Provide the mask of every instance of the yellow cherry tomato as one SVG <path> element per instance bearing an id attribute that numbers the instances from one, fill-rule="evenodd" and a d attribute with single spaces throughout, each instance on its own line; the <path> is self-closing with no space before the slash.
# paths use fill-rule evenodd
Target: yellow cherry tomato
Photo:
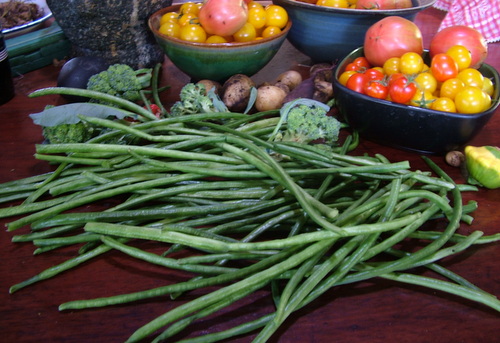
<path id="1" fill-rule="evenodd" d="M 281 34 L 281 30 L 279 27 L 275 26 L 267 26 L 262 32 L 261 36 L 263 37 L 261 38 L 266 38 L 274 36 L 279 34 L 280 32 Z"/>
<path id="2" fill-rule="evenodd" d="M 177 22 L 179 17 L 179 13 L 175 12 L 168 12 L 161 16 L 160 21 L 160 26 L 168 22 Z"/>
<path id="3" fill-rule="evenodd" d="M 250 1 L 247 5 L 248 10 L 252 9 L 253 8 L 257 8 L 264 9 L 264 7 L 260 2 L 256 1 Z"/>
<path id="4" fill-rule="evenodd" d="M 352 75 L 356 73 L 356 71 L 350 70 L 342 73 L 339 77 L 339 83 L 345 86 L 347 82 L 347 81 Z"/>
<path id="5" fill-rule="evenodd" d="M 207 35 L 204 29 L 198 24 L 185 24 L 185 25 L 181 27 L 180 36 L 179 38 L 186 41 L 203 43 L 206 41 Z"/>
<path id="6" fill-rule="evenodd" d="M 445 97 L 437 97 L 431 104 L 431 109 L 434 110 L 447 112 L 454 113 L 456 112 L 456 107 L 454 102 L 452 99 Z"/>
<path id="7" fill-rule="evenodd" d="M 413 52 L 405 52 L 400 58 L 399 68 L 401 73 L 408 74 L 416 74 L 422 71 L 424 64 L 423 58 L 420 54 Z"/>
<path id="8" fill-rule="evenodd" d="M 492 101 L 491 96 L 489 96 L 486 92 L 482 91 L 483 92 L 484 102 L 484 107 L 483 111 L 485 111 L 491 107 Z"/>
<path id="9" fill-rule="evenodd" d="M 248 17 L 247 21 L 253 25 L 256 29 L 260 29 L 264 27 L 266 24 L 266 10 L 262 7 L 253 7 L 248 10 Z"/>
<path id="10" fill-rule="evenodd" d="M 446 54 L 451 56 L 454 59 L 458 66 L 459 71 L 463 70 L 470 67 L 471 62 L 472 58 L 471 52 L 464 46 L 460 45 L 455 45 L 451 47 L 446 51 Z"/>
<path id="11" fill-rule="evenodd" d="M 318 0 L 315 5 L 327 7 L 342 8 L 348 8 L 349 6 L 349 2 L 346 0 Z"/>
<path id="12" fill-rule="evenodd" d="M 257 35 L 256 29 L 255 28 L 251 23 L 247 22 L 237 32 L 233 34 L 233 37 L 236 42 L 246 42 L 251 41 L 256 39 Z"/>
<path id="13" fill-rule="evenodd" d="M 184 26 L 188 24 L 198 24 L 199 22 L 197 15 L 196 15 L 192 13 L 184 13 L 186 14 L 181 14 L 178 19 L 178 22 L 180 26 Z"/>
<path id="14" fill-rule="evenodd" d="M 483 79 L 483 83 L 482 90 L 487 94 L 490 96 L 493 96 L 494 90 L 494 85 L 491 79 L 484 77 Z"/>
<path id="15" fill-rule="evenodd" d="M 435 99 L 434 95 L 430 92 L 425 90 L 417 89 L 417 90 L 414 95 L 410 101 L 410 105 L 423 108 L 430 108 Z"/>
<path id="16" fill-rule="evenodd" d="M 439 95 L 441 97 L 447 97 L 453 100 L 454 100 L 457 93 L 462 90 L 465 86 L 464 82 L 461 80 L 457 78 L 452 78 L 445 81 L 441 84 Z"/>
<path id="17" fill-rule="evenodd" d="M 466 86 L 473 86 L 477 87 L 482 88 L 484 81 L 484 77 L 479 70 L 472 68 L 467 68 L 465 69 L 464 69 L 458 73 L 457 78 L 463 81 Z"/>
<path id="18" fill-rule="evenodd" d="M 383 68 L 385 74 L 390 75 L 400 72 L 400 58 L 398 57 L 394 57 L 387 59 L 384 63 L 382 68 Z"/>
<path id="19" fill-rule="evenodd" d="M 432 93 L 436 92 L 437 86 L 437 81 L 433 75 L 431 73 L 427 72 L 422 72 L 417 75 L 414 80 L 417 85 L 420 89 L 428 91 Z"/>
<path id="20" fill-rule="evenodd" d="M 228 40 L 224 37 L 217 35 L 211 35 L 206 39 L 205 43 L 213 44 L 228 43 Z"/>
<path id="21" fill-rule="evenodd" d="M 200 8 L 198 4 L 199 3 L 191 2 L 186 2 L 182 4 L 179 10 L 180 13 L 182 14 L 191 13 L 196 15 L 197 16 L 199 12 Z"/>
<path id="22" fill-rule="evenodd" d="M 162 34 L 170 37 L 179 38 L 180 36 L 181 26 L 176 22 L 167 22 L 160 26 L 160 27 L 158 31 Z"/>
<path id="23" fill-rule="evenodd" d="M 288 22 L 288 14 L 286 10 L 282 7 L 278 5 L 269 5 L 265 7 L 266 13 L 266 26 L 276 26 L 280 28 L 281 29 L 285 27 Z"/>
<path id="24" fill-rule="evenodd" d="M 482 112 L 486 110 L 491 104 L 491 98 L 484 92 L 480 88 L 471 86 L 465 86 L 462 90 L 457 93 L 455 99 L 454 99 L 457 110 L 458 113 L 471 114 Z"/>

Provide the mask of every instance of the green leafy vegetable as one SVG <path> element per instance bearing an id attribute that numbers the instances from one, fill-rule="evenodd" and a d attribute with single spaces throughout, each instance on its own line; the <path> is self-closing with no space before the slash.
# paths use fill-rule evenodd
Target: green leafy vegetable
<path id="1" fill-rule="evenodd" d="M 120 119 L 127 117 L 136 117 L 137 115 L 131 112 L 114 107 L 112 107 L 105 105 L 93 103 L 73 103 L 57 106 L 47 106 L 42 112 L 30 114 L 30 118 L 33 120 L 34 124 L 46 127 L 54 126 L 62 124 L 75 124 L 80 122 L 81 120 L 79 116 L 82 115 L 93 117 L 103 118 L 114 117 Z"/>

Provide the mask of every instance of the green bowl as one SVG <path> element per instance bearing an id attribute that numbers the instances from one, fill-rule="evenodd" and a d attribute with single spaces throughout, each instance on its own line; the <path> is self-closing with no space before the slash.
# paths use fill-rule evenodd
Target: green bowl
<path id="1" fill-rule="evenodd" d="M 291 26 L 290 21 L 280 34 L 273 37 L 265 38 L 251 42 L 239 43 L 230 43 L 212 44 L 188 42 L 161 34 L 158 31 L 161 16 L 165 13 L 178 10 L 181 4 L 177 4 L 162 9 L 154 13 L 149 19 L 148 24 L 158 43 L 169 59 L 182 71 L 195 80 L 208 79 L 216 81 L 223 81 L 235 74 L 244 74 L 248 76 L 252 76 L 262 69 L 275 55 L 282 45 L 286 38 Z"/>

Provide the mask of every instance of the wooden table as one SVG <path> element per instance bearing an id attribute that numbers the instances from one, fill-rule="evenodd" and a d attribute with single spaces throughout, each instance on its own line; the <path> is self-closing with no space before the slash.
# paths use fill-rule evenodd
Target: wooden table
<path id="1" fill-rule="evenodd" d="M 71 256 L 74 251 L 65 249 L 34 257 L 32 244 L 10 243 L 11 233 L 3 232 L 0 238 L 0 342 L 122 342 L 136 329 L 172 307 L 170 299 L 158 299 L 137 304 L 82 311 L 58 312 L 57 306 L 66 301 L 134 291 L 158 286 L 167 280 L 174 281 L 179 275 L 138 262 L 119 253 L 112 253 L 81 266 L 76 270 L 58 276 L 9 295 L 8 288 Z M 443 342 L 487 343 L 500 341 L 500 315 L 491 309 L 463 299 L 417 287 L 407 286 L 381 280 L 372 281 L 333 289 L 312 305 L 294 315 L 271 341 L 276 342 L 331 342 L 368 343 Z M 26 95 L 37 89 L 54 85 L 60 67 L 50 66 L 16 78 L 16 98 L 0 107 L 0 183 L 52 170 L 47 163 L 33 159 L 34 145 L 42 141 L 40 129 L 33 124 L 28 114 L 40 111 L 47 104 L 57 104 L 62 102 L 57 95 L 30 99 Z M 490 293 L 500 295 L 500 243 L 472 248 L 443 262 L 444 266 L 461 275 Z M 475 220 L 471 226 L 462 225 L 459 232 L 468 233 L 474 230 L 482 230 L 486 234 L 500 233 L 500 190 L 482 190 L 467 196 L 478 201 L 480 207 L 474 214 Z M 232 308 L 216 320 L 208 320 L 199 324 L 199 329 L 208 331 L 225 327 L 232 320 L 251 319 L 256 313 L 263 313 L 272 306 L 268 293 L 262 290 L 242 307 Z M 268 79 L 298 63 L 307 63 L 307 59 L 287 44 L 273 61 L 256 78 Z M 410 160 L 413 169 L 426 168 L 419 155 L 382 146 L 363 140 L 356 153 L 381 153 L 393 161 Z M 426 46 L 444 14 L 429 8 L 417 16 L 417 23 L 423 31 Z M 471 145 L 499 145 L 500 115 L 498 111 Z M 172 101 L 180 89 L 189 79 L 166 60 L 163 74 L 172 89 L 165 101 Z M 500 70 L 500 43 L 491 44 L 487 62 Z M 430 156 L 458 182 L 464 182 L 458 170 L 447 166 L 441 156 Z M 254 336 L 247 336 L 236 341 L 247 342 Z"/>

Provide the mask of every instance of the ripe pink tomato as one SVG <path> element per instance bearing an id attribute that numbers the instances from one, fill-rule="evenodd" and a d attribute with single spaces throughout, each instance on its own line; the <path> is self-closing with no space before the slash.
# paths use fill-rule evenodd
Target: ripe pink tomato
<path id="1" fill-rule="evenodd" d="M 400 57 L 407 52 L 414 52 L 419 54 L 423 54 L 423 42 L 422 33 L 415 23 L 402 17 L 396 16 L 389 16 L 378 21 L 369 28 L 366 33 L 364 43 L 364 55 L 373 66 L 383 66 L 385 61 L 392 57 Z"/>
<path id="2" fill-rule="evenodd" d="M 461 45 L 467 48 L 471 53 L 471 62 L 470 67 L 477 68 L 480 66 L 487 56 L 488 51 L 485 39 L 481 33 L 473 28 L 461 25 L 457 25 L 445 28 L 435 34 L 430 43 L 429 52 L 431 58 L 438 53 L 446 53 L 452 46 Z"/>
<path id="3" fill-rule="evenodd" d="M 198 17 L 201 24 L 207 33 L 212 35 L 229 36 L 238 31 L 247 22 L 248 16 L 248 7 L 244 0 L 207 0 L 200 9 Z"/>

